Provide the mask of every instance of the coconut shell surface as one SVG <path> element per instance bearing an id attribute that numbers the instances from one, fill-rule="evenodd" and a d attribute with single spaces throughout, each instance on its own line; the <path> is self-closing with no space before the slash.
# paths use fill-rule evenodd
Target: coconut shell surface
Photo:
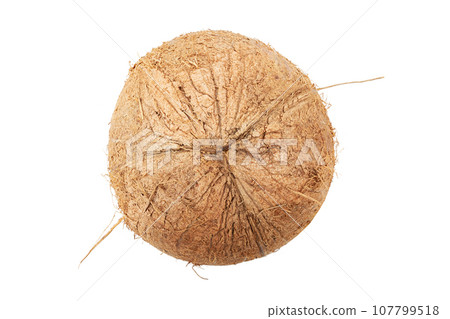
<path id="1" fill-rule="evenodd" d="M 334 132 L 327 115 L 325 104 L 308 78 L 292 63 L 269 46 L 257 40 L 226 31 L 202 31 L 183 35 L 163 44 L 140 59 L 131 69 L 112 116 L 108 148 L 109 176 L 127 227 L 140 237 L 166 254 L 195 264 L 221 265 L 234 264 L 264 256 L 275 251 L 298 235 L 312 220 L 324 201 L 333 177 L 335 161 Z M 221 157 L 215 145 L 200 147 L 200 161 L 193 160 L 194 140 L 211 139 L 222 141 L 223 149 Z M 257 144 L 262 140 L 271 141 L 286 139 L 298 141 L 287 148 L 287 156 L 282 154 L 282 147 L 268 143 Z M 309 151 L 300 165 L 297 160 L 302 151 L 313 140 L 316 153 Z M 170 145 L 170 160 L 161 165 L 167 157 L 165 146 Z M 258 149 L 259 158 L 250 151 L 252 145 Z M 138 150 L 137 156 L 131 152 L 133 144 Z M 153 169 L 149 174 L 148 165 L 153 165 Z"/>

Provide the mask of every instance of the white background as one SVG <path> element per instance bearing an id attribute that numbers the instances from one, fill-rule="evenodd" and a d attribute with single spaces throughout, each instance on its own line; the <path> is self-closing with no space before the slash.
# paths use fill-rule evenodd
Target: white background
<path id="1" fill-rule="evenodd" d="M 285 1 L 178 1 L 107 1 L 62 0 L 58 1 L 4 1 L 0 6 L 1 169 L 0 280 L 0 318 L 267 318 L 267 307 L 347 306 L 370 311 L 372 305 L 440 305 L 442 318 L 449 318 L 449 227 L 450 223 L 449 186 L 449 73 L 449 5 L 443 1 Z M 259 39 L 269 44 L 304 70 L 319 87 L 341 82 L 385 76 L 383 80 L 328 89 L 324 92 L 326 100 L 332 104 L 329 114 L 340 142 L 337 172 L 325 204 L 306 231 L 317 244 L 303 233 L 279 251 L 264 258 L 233 266 L 196 269 L 208 281 L 200 279 L 186 263 L 165 255 L 141 240 L 123 255 L 135 241 L 131 232 L 120 225 L 95 251 L 78 270 L 78 263 L 96 240 L 117 210 L 106 176 L 109 121 L 131 61 L 180 34 L 205 29 L 225 29 Z"/>

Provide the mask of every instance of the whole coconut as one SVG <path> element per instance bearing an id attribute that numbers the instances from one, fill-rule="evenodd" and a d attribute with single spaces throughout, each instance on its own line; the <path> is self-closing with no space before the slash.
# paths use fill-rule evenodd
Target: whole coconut
<path id="1" fill-rule="evenodd" d="M 333 176 L 335 163 L 334 132 L 327 115 L 325 104 L 308 78 L 295 65 L 264 43 L 235 33 L 223 31 L 202 31 L 183 35 L 163 44 L 140 59 L 131 69 L 112 116 L 109 147 L 109 176 L 127 227 L 150 244 L 170 255 L 196 264 L 223 265 L 234 264 L 264 256 L 278 249 L 299 234 L 311 221 L 324 201 Z M 279 141 L 288 141 L 286 146 Z"/>

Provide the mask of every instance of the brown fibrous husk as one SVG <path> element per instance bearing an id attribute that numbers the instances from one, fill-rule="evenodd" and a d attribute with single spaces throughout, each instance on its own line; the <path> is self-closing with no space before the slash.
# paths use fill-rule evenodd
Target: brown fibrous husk
<path id="1" fill-rule="evenodd" d="M 128 78 L 121 93 L 112 117 L 108 149 L 110 182 L 114 190 L 127 227 L 143 239 L 163 252 L 196 265 L 221 265 L 234 264 L 264 256 L 275 251 L 295 237 L 310 223 L 324 201 L 333 177 L 335 161 L 335 148 L 334 131 L 328 118 L 326 105 L 307 76 L 292 63 L 269 46 L 257 40 L 227 31 L 202 31 L 183 35 L 154 49 L 130 68 Z M 126 141 L 146 129 L 169 137 L 177 147 L 171 151 L 171 162 L 148 175 L 127 164 Z M 204 147 L 200 165 L 194 165 L 192 158 L 192 140 L 208 138 L 223 139 L 226 146 L 229 140 L 236 140 L 236 165 L 230 165 L 226 148 L 221 161 L 208 160 L 204 155 L 215 151 Z M 267 165 L 260 165 L 253 160 L 247 165 L 239 165 L 249 154 L 243 143 L 245 139 L 254 144 L 260 139 L 298 139 L 297 146 L 288 147 L 288 165 L 281 165 L 278 158 L 281 148 L 264 146 L 259 150 Z M 296 157 L 307 139 L 313 140 L 324 162 L 311 161 L 295 166 Z"/>

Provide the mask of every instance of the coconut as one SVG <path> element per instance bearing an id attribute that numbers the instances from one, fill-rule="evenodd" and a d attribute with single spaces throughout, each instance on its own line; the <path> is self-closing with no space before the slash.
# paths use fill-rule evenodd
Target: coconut
<path id="1" fill-rule="evenodd" d="M 182 35 L 152 50 L 130 68 L 128 78 L 118 99 L 111 121 L 108 149 L 110 183 L 115 192 L 125 225 L 138 236 L 163 252 L 196 265 L 223 265 L 234 264 L 264 256 L 277 250 L 298 235 L 312 220 L 324 201 L 333 177 L 335 161 L 335 147 L 334 132 L 327 115 L 326 105 L 307 76 L 291 62 L 269 46 L 257 40 L 227 31 L 202 31 Z"/>

